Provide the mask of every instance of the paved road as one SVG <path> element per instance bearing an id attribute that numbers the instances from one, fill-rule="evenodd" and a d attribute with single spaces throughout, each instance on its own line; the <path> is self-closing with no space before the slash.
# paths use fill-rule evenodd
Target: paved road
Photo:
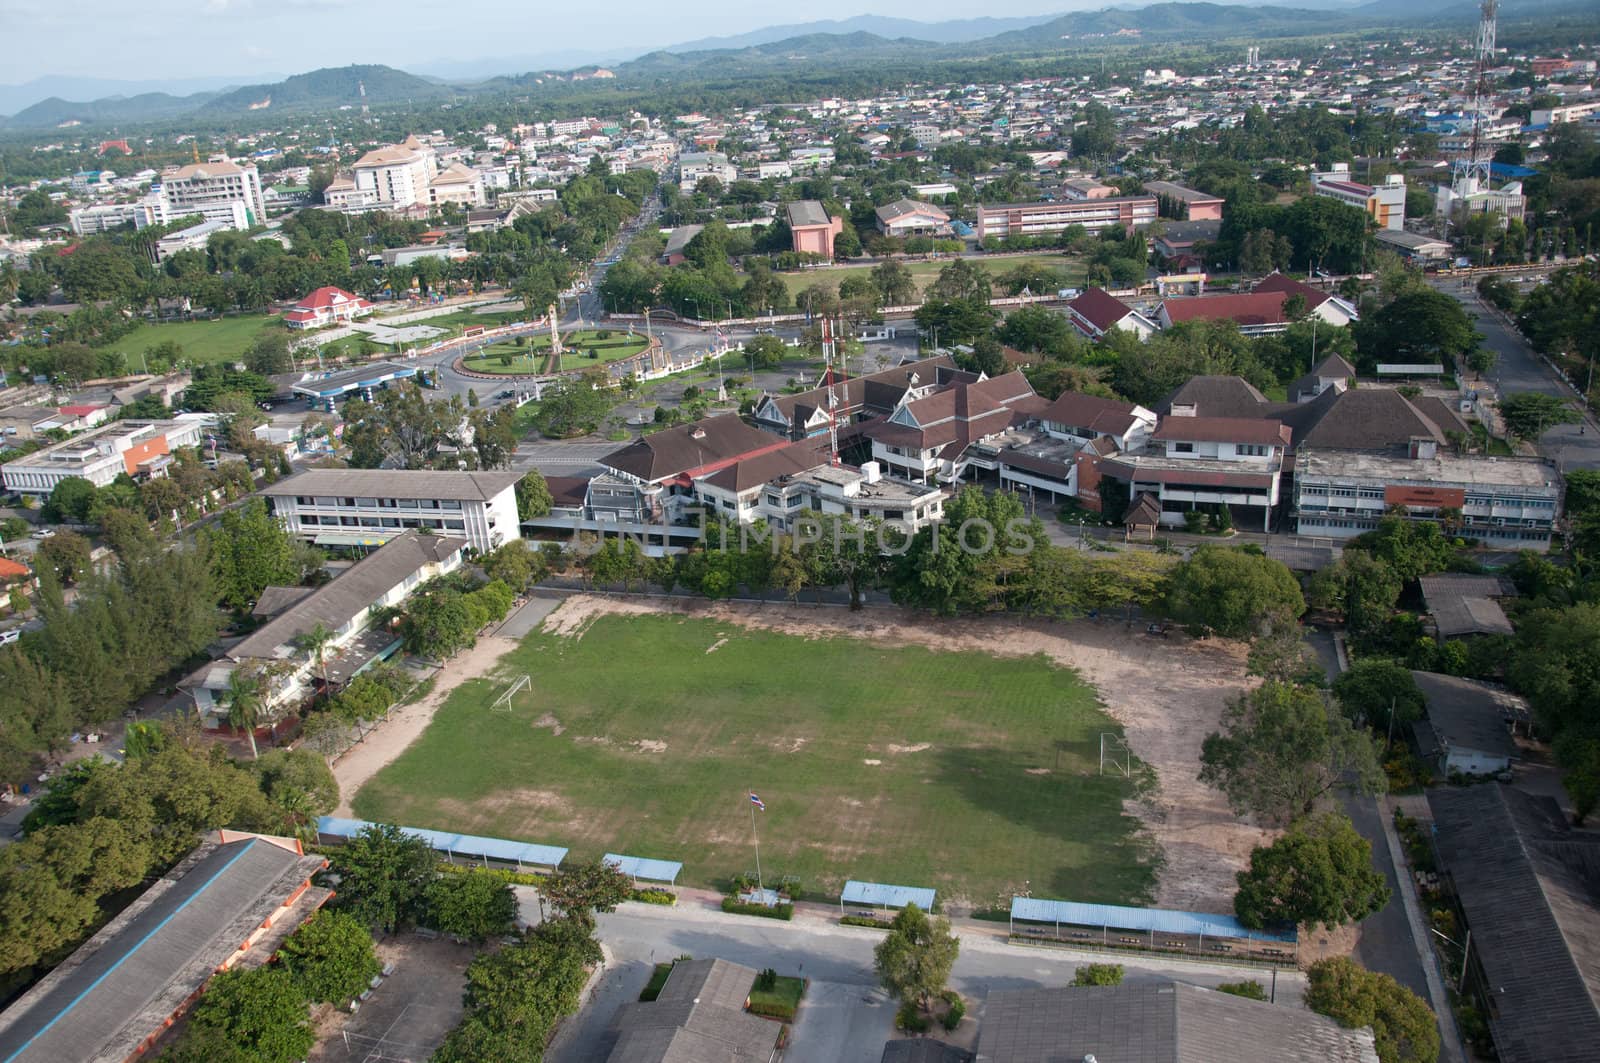
<path id="1" fill-rule="evenodd" d="M 786 1063 L 866 1063 L 879 1059 L 893 1019 L 893 1007 L 876 988 L 871 953 L 881 936 L 873 930 L 843 927 L 803 914 L 790 924 L 725 914 L 691 904 L 669 909 L 629 903 L 616 912 L 599 916 L 599 936 L 612 958 L 593 1000 L 548 1056 L 555 1063 L 587 1063 L 604 1058 L 605 1031 L 619 1005 L 635 999 L 647 981 L 652 964 L 688 955 L 698 958 L 720 957 L 758 969 L 767 967 L 813 979 L 817 997 L 804 1004 L 794 1032 L 797 1049 L 785 1055 Z M 969 999 L 969 1014 L 977 1017 L 989 989 L 1066 985 L 1079 963 L 1106 961 L 1103 955 L 1010 944 L 989 934 L 962 929 L 962 951 L 953 973 L 951 985 Z M 1161 964 L 1160 957 L 1122 957 L 1129 981 L 1175 978 L 1201 986 L 1253 978 L 1270 985 L 1272 972 L 1196 962 Z M 1277 1001 L 1287 1006 L 1300 1006 L 1304 983 L 1298 971 L 1279 972 L 1276 982 Z M 523 919 L 537 919 L 537 905 L 521 887 Z"/>
<path id="2" fill-rule="evenodd" d="M 1454 278 L 1442 278 L 1430 282 L 1437 288 L 1457 298 L 1472 317 L 1476 328 L 1485 336 L 1484 345 L 1498 354 L 1496 363 L 1487 376 L 1487 382 L 1503 395 L 1521 392 L 1534 392 L 1572 399 L 1575 394 L 1532 349 L 1518 331 L 1478 298 L 1474 287 Z M 1560 426 L 1545 433 L 1539 442 L 1539 449 L 1564 470 L 1574 468 L 1600 468 L 1600 423 L 1590 416 L 1584 423 Z"/>
<path id="3" fill-rule="evenodd" d="M 1380 911 L 1359 924 L 1354 958 L 1368 969 L 1388 974 L 1426 1000 L 1428 991 L 1421 960 L 1404 913 L 1396 871 L 1385 840 L 1378 803 L 1375 798 L 1343 794 L 1341 804 L 1360 834 L 1371 843 L 1374 863 L 1383 874 L 1391 890 L 1391 901 Z M 1318 630 L 1308 640 L 1331 682 L 1340 672 L 1332 635 Z"/>

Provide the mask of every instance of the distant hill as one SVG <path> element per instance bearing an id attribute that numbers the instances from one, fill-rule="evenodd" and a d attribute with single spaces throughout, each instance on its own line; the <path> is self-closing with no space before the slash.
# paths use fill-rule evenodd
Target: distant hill
<path id="1" fill-rule="evenodd" d="M 214 91 L 186 96 L 175 96 L 164 93 L 147 93 L 130 97 L 115 96 L 87 102 L 73 102 L 54 97 L 39 102 L 0 122 L 0 126 L 10 129 L 49 129 L 74 121 L 86 124 L 121 124 L 160 120 L 190 113 L 218 95 Z"/>
<path id="2" fill-rule="evenodd" d="M 1204 38 L 1281 29 L 1332 30 L 1345 22 L 1345 13 L 1270 6 L 1248 6 L 1211 3 L 1162 3 L 1135 9 L 1109 9 L 1068 14 L 1031 27 L 1001 34 L 980 43 L 992 52 L 1021 47 L 1059 44 L 1062 40 L 1093 36 L 1137 35 L 1141 39 Z"/>
<path id="3" fill-rule="evenodd" d="M 204 109 L 208 113 L 244 111 L 268 101 L 267 109 L 274 111 L 328 109 L 346 105 L 359 106 L 363 98 L 360 92 L 364 86 L 366 103 L 372 104 L 404 102 L 408 100 L 429 101 L 457 94 L 448 86 L 382 65 L 355 65 L 341 68 L 325 68 L 293 76 L 279 83 L 250 85 L 216 97 L 205 104 Z"/>
<path id="4" fill-rule="evenodd" d="M 0 85 L 0 115 L 14 115 L 35 104 L 49 99 L 93 101 L 116 97 L 127 98 L 154 93 L 165 93 L 179 98 L 202 92 L 218 92 L 236 87 L 245 80 L 237 75 L 191 78 L 156 77 L 139 81 L 75 76 L 52 75 L 13 85 Z M 278 73 L 258 76 L 258 80 L 276 80 L 285 76 Z"/>
<path id="5" fill-rule="evenodd" d="M 905 38 L 935 43 L 961 43 L 978 40 L 1050 21 L 1054 15 L 1005 18 L 983 17 L 935 22 L 871 15 L 863 15 L 841 20 L 823 20 L 798 24 L 772 26 L 741 34 L 706 38 L 668 46 L 660 51 L 678 54 L 705 51 L 735 50 L 820 34 L 847 35 L 862 33 L 889 40 Z"/>

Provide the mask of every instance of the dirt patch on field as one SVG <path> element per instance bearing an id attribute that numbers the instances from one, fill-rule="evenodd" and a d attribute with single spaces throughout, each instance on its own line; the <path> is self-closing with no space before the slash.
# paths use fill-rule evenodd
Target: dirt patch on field
<path id="1" fill-rule="evenodd" d="M 492 636 L 479 638 L 476 645 L 446 662 L 435 675 L 433 687 L 424 698 L 398 709 L 334 764 L 333 771 L 340 788 L 340 803 L 334 815 L 352 817 L 351 801 L 362 786 L 401 754 L 426 728 L 435 713 L 452 691 L 465 682 L 489 674 L 501 658 L 518 645 L 517 641 Z"/>
<path id="2" fill-rule="evenodd" d="M 1162 907 L 1229 912 L 1236 873 L 1268 833 L 1239 821 L 1220 794 L 1198 782 L 1200 742 L 1217 727 L 1225 702 L 1251 684 L 1244 667 L 1245 646 L 1219 640 L 1191 641 L 1179 635 L 1160 640 L 1117 622 L 1054 623 L 991 619 L 944 620 L 885 608 L 859 612 L 791 605 L 617 600 L 581 594 L 570 598 L 545 620 L 545 630 L 560 634 L 578 634 L 599 615 L 669 613 L 733 622 L 806 638 L 842 636 L 924 646 L 939 651 L 981 651 L 1003 656 L 1043 655 L 1076 671 L 1096 688 L 1107 711 L 1124 726 L 1132 753 L 1155 771 L 1154 788 L 1128 806 L 1159 844 L 1163 859 L 1154 902 Z M 896 753 L 916 747 L 892 747 Z"/>
<path id="3" fill-rule="evenodd" d="M 550 729 L 553 735 L 558 736 L 564 733 L 565 728 L 553 714 L 546 713 L 533 722 L 534 728 Z"/>
<path id="4" fill-rule="evenodd" d="M 889 744 L 887 748 L 891 754 L 906 754 L 922 752 L 932 748 L 930 743 L 924 743 L 908 745 Z"/>
<path id="5" fill-rule="evenodd" d="M 668 747 L 667 743 L 663 741 L 654 739 L 641 739 L 633 742 L 632 744 L 637 751 L 645 753 L 661 753 L 666 751 Z"/>

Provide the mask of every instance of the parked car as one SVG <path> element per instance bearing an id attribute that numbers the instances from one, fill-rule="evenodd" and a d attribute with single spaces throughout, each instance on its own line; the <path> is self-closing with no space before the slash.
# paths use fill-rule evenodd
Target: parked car
<path id="1" fill-rule="evenodd" d="M 19 641 L 22 632 L 20 628 L 7 629 L 9 630 L 0 631 L 0 645 L 10 644 Z"/>
<path id="2" fill-rule="evenodd" d="M 55 530 L 50 528 L 41 528 L 30 533 L 33 539 L 41 540 L 54 537 L 56 534 Z"/>

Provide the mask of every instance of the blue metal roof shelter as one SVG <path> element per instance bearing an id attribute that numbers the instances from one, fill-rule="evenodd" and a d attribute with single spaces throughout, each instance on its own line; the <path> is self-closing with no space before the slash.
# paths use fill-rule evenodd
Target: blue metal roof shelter
<path id="1" fill-rule="evenodd" d="M 682 869 L 682 864 L 678 862 L 607 853 L 603 858 L 604 862 L 615 866 L 632 878 L 675 885 L 675 881 Z"/>
<path id="2" fill-rule="evenodd" d="M 1294 929 L 1279 932 L 1247 928 L 1235 918 L 1227 915 L 1085 903 L 1026 897 L 1013 897 L 1010 914 L 1013 921 L 1059 924 L 1180 935 L 1189 935 L 1293 944 L 1298 940 Z"/>
<path id="3" fill-rule="evenodd" d="M 935 904 L 935 889 L 911 887 L 851 880 L 845 884 L 841 897 L 841 909 L 847 904 L 861 904 L 889 908 L 903 908 L 913 903 L 925 912 L 930 911 Z"/>
<path id="4" fill-rule="evenodd" d="M 402 834 L 423 839 L 430 847 L 452 858 L 458 856 L 515 864 L 554 868 L 559 867 L 568 852 L 567 848 L 525 843 L 502 839 L 450 833 L 417 828 L 401 827 Z M 363 820 L 325 816 L 318 819 L 318 834 L 348 839 L 372 824 Z"/>

